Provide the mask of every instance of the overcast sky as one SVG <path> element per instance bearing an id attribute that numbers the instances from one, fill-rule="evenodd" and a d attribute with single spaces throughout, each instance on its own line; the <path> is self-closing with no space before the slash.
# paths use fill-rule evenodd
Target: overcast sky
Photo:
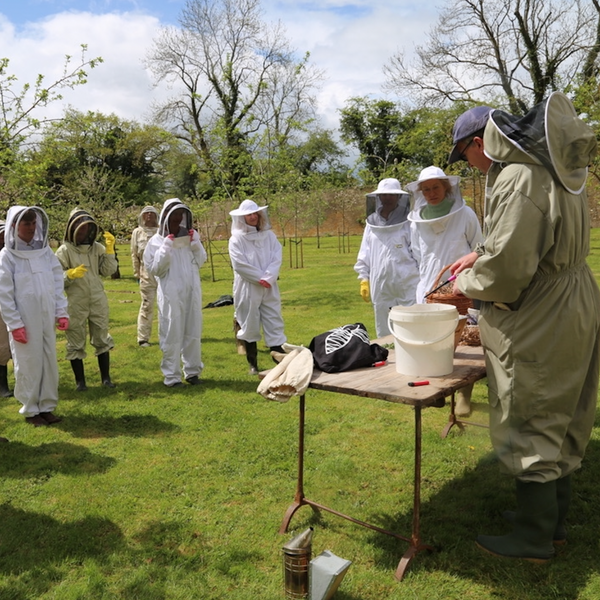
<path id="1" fill-rule="evenodd" d="M 44 74 L 49 83 L 61 75 L 65 55 L 79 56 L 81 43 L 88 45 L 88 58 L 101 56 L 105 62 L 89 73 L 89 83 L 65 94 L 64 103 L 51 109 L 59 114 L 68 104 L 82 111 L 97 111 L 143 122 L 148 115 L 150 103 L 161 92 L 153 90 L 151 76 L 143 67 L 142 61 L 161 26 L 176 25 L 186 0 L 0 0 L 0 56 L 10 59 L 9 72 L 18 76 L 19 86 L 27 82 L 33 83 L 38 73 Z M 290 0 L 262 0 L 267 22 L 280 21 L 287 30 L 288 38 L 301 55 L 309 50 L 313 65 L 325 71 L 325 81 L 319 96 L 319 109 L 323 127 L 337 129 L 338 111 L 351 96 L 384 97 L 381 87 L 384 80 L 382 67 L 399 48 L 409 53 L 415 44 L 421 44 L 437 15 L 436 7 L 444 0 L 355 0 L 349 4 L 342 0 L 318 0 L 305 2 Z"/>

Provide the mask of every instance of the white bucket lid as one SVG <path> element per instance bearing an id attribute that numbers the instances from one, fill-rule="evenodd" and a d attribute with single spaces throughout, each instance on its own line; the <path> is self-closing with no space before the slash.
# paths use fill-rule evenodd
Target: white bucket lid
<path id="1" fill-rule="evenodd" d="M 401 322 L 434 322 L 452 320 L 458 318 L 458 311 L 455 306 L 446 304 L 429 303 L 427 304 L 417 304 L 410 306 L 395 306 L 390 309 L 390 320 Z"/>

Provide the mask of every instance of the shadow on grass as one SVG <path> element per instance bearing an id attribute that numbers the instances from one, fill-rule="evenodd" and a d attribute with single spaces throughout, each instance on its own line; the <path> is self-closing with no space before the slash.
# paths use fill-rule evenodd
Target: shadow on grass
<path id="1" fill-rule="evenodd" d="M 55 472 L 67 475 L 94 474 L 106 472 L 117 462 L 112 458 L 93 454 L 87 449 L 74 444 L 59 442 L 30 446 L 17 441 L 0 445 L 0 477 L 22 479 L 40 477 L 48 477 Z"/>
<path id="2" fill-rule="evenodd" d="M 2 534 L 0 560 L 0 572 L 6 575 L 34 571 L 39 572 L 40 577 L 31 577 L 30 585 L 36 581 L 41 584 L 52 579 L 47 576 L 47 569 L 66 560 L 82 561 L 87 558 L 99 560 L 117 551 L 123 551 L 126 547 L 124 537 L 119 527 L 109 520 L 97 517 L 87 517 L 81 520 L 69 523 L 62 523 L 53 518 L 43 514 L 25 511 L 8 504 L 1 504 L 0 509 L 0 521 L 2 525 Z"/>
<path id="3" fill-rule="evenodd" d="M 61 429 L 70 433 L 76 437 L 85 438 L 106 438 L 123 436 L 132 437 L 145 437 L 153 435 L 160 435 L 177 431 L 179 427 L 169 422 L 163 420 L 153 415 L 136 415 L 127 414 L 117 417 L 94 415 L 70 415 L 56 426 Z"/>
<path id="4" fill-rule="evenodd" d="M 421 540 L 437 549 L 432 553 L 422 552 L 413 560 L 406 575 L 446 570 L 451 577 L 471 580 L 494 591 L 494 595 L 503 598 L 523 598 L 523 590 L 527 590 L 527 600 L 543 600 L 550 598 L 573 600 L 581 597 L 592 574 L 597 572 L 597 552 L 600 527 L 600 513 L 596 510 L 598 483 L 600 479 L 600 442 L 591 441 L 583 468 L 573 475 L 573 497 L 567 521 L 570 542 L 550 561 L 541 567 L 526 561 L 494 557 L 479 550 L 474 542 L 478 534 L 503 535 L 511 530 L 502 516 L 503 511 L 515 509 L 514 479 L 499 475 L 499 468 L 493 453 L 482 458 L 476 467 L 451 480 L 421 505 Z M 371 541 L 377 552 L 376 561 L 394 571 L 408 546 L 384 535 L 372 534 Z M 371 514 L 367 520 L 395 532 L 410 537 L 412 522 L 412 510 L 403 514 L 391 513 Z M 427 493 L 427 484 L 424 478 L 423 495 Z M 426 479 L 426 460 L 422 472 Z"/>

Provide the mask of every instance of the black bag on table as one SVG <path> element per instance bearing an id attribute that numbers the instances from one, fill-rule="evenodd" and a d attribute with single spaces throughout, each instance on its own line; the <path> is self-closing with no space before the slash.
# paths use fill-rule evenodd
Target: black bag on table
<path id="1" fill-rule="evenodd" d="M 314 337 L 310 343 L 309 348 L 313 354 L 314 366 L 321 371 L 332 373 L 371 366 L 377 362 L 387 360 L 388 350 L 377 344 L 371 344 L 367 330 L 362 323 L 355 323 L 346 325 L 326 332 Z"/>

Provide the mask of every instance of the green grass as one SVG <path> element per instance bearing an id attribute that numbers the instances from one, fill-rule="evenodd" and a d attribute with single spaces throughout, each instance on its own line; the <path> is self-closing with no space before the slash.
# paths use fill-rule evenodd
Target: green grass
<path id="1" fill-rule="evenodd" d="M 217 599 L 250 600 L 283 598 L 281 546 L 300 530 L 314 526 L 313 555 L 327 549 L 354 562 L 335 597 L 340 600 L 420 599 L 503 600 L 592 599 L 600 597 L 598 561 L 600 522 L 600 420 L 595 428 L 584 468 L 576 474 L 567 548 L 551 564 L 541 567 L 483 556 L 472 543 L 477 533 L 505 532 L 501 511 L 515 506 L 511 481 L 500 476 L 485 429 L 470 427 L 462 434 L 455 428 L 445 440 L 439 435 L 448 418 L 448 408 L 424 410 L 422 537 L 440 551 L 418 555 L 401 584 L 392 577 L 407 544 L 324 513 L 320 517 L 304 506 L 292 520 L 293 530 L 281 537 L 277 530 L 294 494 L 297 459 L 297 398 L 285 404 L 271 403 L 256 394 L 257 379 L 247 375 L 246 358 L 237 354 L 232 334 L 232 306 L 204 310 L 203 355 L 205 366 L 202 386 L 168 391 L 162 384 L 159 347 L 138 348 L 134 331 L 139 300 L 125 245 L 119 249 L 123 279 L 106 281 L 111 310 L 111 332 L 117 345 L 111 355 L 114 390 L 99 388 L 99 373 L 92 352 L 85 361 L 89 392 L 76 394 L 70 365 L 64 359 L 64 338 L 59 334 L 60 401 L 57 413 L 65 418 L 57 427 L 34 428 L 24 423 L 14 399 L 0 399 L 0 433 L 12 441 L 0 446 L 0 600 Z M 353 516 L 408 535 L 412 513 L 413 410 L 408 407 L 350 396 L 310 391 L 307 396 L 305 495 Z M 319 251 L 314 240 L 304 240 L 304 269 L 290 269 L 287 246 L 280 281 L 288 341 L 307 345 L 314 335 L 341 324 L 362 321 L 374 336 L 372 308 L 360 298 L 353 267 L 360 239 L 351 238 L 351 253 L 339 254 L 337 238 L 325 238 Z M 204 304 L 231 291 L 231 272 L 222 259 L 216 259 L 215 282 L 208 267 L 202 269 Z M 475 385 L 473 421 L 486 422 L 486 391 L 484 382 Z M 593 230 L 591 268 L 600 277 L 600 232 Z M 273 363 L 261 344 L 260 365 L 266 369 Z"/>

